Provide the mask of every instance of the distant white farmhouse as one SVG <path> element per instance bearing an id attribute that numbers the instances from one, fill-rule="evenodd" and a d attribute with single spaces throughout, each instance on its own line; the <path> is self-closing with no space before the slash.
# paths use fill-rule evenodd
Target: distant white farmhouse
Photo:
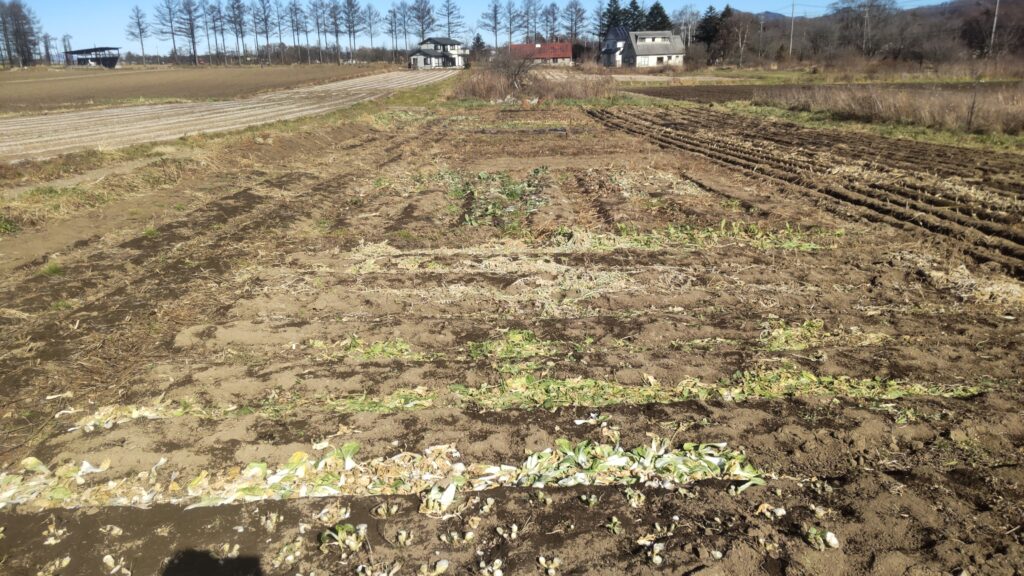
<path id="1" fill-rule="evenodd" d="M 449 38 L 439 37 L 432 37 L 422 40 L 418 48 L 410 53 L 409 67 L 415 69 L 452 68 L 464 68 L 469 52 L 460 41 Z"/>
<path id="2" fill-rule="evenodd" d="M 653 67 L 665 65 L 683 66 L 685 55 L 685 46 L 681 37 L 669 31 L 629 31 L 621 27 L 617 27 L 610 30 L 602 45 L 601 62 L 605 67 Z"/>

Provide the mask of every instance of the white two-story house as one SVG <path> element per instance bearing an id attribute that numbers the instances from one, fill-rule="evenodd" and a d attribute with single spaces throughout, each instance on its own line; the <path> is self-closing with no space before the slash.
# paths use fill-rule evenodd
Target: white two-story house
<path id="1" fill-rule="evenodd" d="M 410 53 L 409 67 L 415 69 L 450 68 L 464 68 L 469 54 L 468 50 L 460 41 L 449 38 L 439 37 L 433 37 L 422 40 L 418 48 Z"/>
<path id="2" fill-rule="evenodd" d="M 654 67 L 664 65 L 683 66 L 685 56 L 685 46 L 680 36 L 668 31 L 629 31 L 621 27 L 610 29 L 602 45 L 601 56 L 601 63 L 607 67 Z"/>

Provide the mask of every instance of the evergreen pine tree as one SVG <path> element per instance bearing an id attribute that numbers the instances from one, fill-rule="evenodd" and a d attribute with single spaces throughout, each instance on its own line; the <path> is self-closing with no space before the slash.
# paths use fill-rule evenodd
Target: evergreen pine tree
<path id="1" fill-rule="evenodd" d="M 481 35 L 478 32 L 474 37 L 471 46 L 471 52 L 475 53 L 479 53 L 483 52 L 486 48 L 486 44 L 483 40 Z"/>
<path id="2" fill-rule="evenodd" d="M 624 12 L 618 0 L 608 0 L 608 4 L 600 16 L 600 35 L 602 38 L 606 37 L 609 31 L 614 28 L 625 25 L 624 21 Z"/>
<path id="3" fill-rule="evenodd" d="M 699 42 L 705 45 L 709 65 L 714 61 L 714 54 L 712 48 L 720 34 L 721 22 L 721 16 L 713 6 L 709 6 L 701 19 L 698 23 L 695 29 L 694 39 Z"/>
<path id="4" fill-rule="evenodd" d="M 650 8 L 646 16 L 644 28 L 648 30 L 660 31 L 665 30 L 672 30 L 673 26 L 671 21 L 660 1 L 655 1 Z"/>
<path id="5" fill-rule="evenodd" d="M 643 30 L 645 25 L 646 15 L 639 3 L 638 0 L 631 0 L 625 11 L 624 21 L 623 25 L 629 30 L 634 31 Z"/>

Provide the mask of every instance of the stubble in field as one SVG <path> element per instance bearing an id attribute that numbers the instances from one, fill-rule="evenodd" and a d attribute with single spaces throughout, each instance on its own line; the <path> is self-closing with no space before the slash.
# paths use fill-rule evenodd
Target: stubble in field
<path id="1" fill-rule="evenodd" d="M 592 117 L 577 109 L 410 107 L 339 123 L 237 138 L 173 185 L 184 192 L 207 183 L 194 205 L 138 231 L 107 235 L 62 255 L 59 275 L 19 269 L 4 279 L 0 369 L 5 416 L 1 492 L 14 507 L 0 511 L 1 549 L 15 571 L 56 563 L 83 573 L 130 558 L 137 574 L 188 561 L 178 551 L 195 548 L 228 565 L 259 564 L 265 573 L 410 573 L 714 573 L 945 570 L 968 565 L 1009 572 L 1020 567 L 1018 438 L 1023 432 L 1015 355 L 1022 302 L 1004 297 L 1019 283 L 964 256 L 960 239 L 856 219 L 811 190 L 746 176 L 693 151 L 665 148 L 608 126 L 638 110 L 617 110 Z"/>

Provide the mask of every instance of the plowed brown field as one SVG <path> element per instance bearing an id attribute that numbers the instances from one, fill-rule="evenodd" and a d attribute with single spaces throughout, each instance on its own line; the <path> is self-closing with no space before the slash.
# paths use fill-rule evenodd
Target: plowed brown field
<path id="1" fill-rule="evenodd" d="M 1013 158 L 811 131 L 696 110 L 461 107 L 394 108 L 350 120 L 230 137 L 182 172 L 171 188 L 190 204 L 157 216 L 148 228 L 114 228 L 7 273 L 0 281 L 0 568 L 4 574 L 440 574 L 573 574 L 1014 574 L 1024 570 L 1024 401 L 1021 394 L 1024 286 L 1005 271 L 1019 271 L 1020 166 Z"/>
<path id="2" fill-rule="evenodd" d="M 347 65 L 252 66 L 166 67 L 139 68 L 131 66 L 114 70 L 80 67 L 40 67 L 6 70 L 0 76 L 0 114 L 30 114 L 119 105 L 141 104 L 155 100 L 178 100 L 233 99 L 270 91 L 339 81 L 393 70 L 397 68 L 377 65 Z"/>
<path id="3" fill-rule="evenodd" d="M 51 157 L 62 153 L 91 148 L 116 148 L 140 143 L 174 139 L 191 134 L 235 130 L 249 126 L 320 114 L 382 96 L 397 90 L 437 82 L 456 73 L 450 70 L 392 72 L 320 85 L 273 92 L 243 99 L 221 101 L 147 105 L 0 119 L 0 162 Z"/>
<path id="4" fill-rule="evenodd" d="M 719 163 L 839 200 L 859 214 L 877 221 L 909 226 L 961 240 L 966 251 L 981 261 L 992 261 L 1004 266 L 1013 274 L 1024 277 L 1024 164 L 1020 155 L 894 140 L 881 137 L 810 129 L 783 122 L 772 122 L 704 109 L 680 109 L 669 111 L 636 110 L 616 111 L 595 110 L 591 114 L 608 126 L 644 136 L 664 146 L 696 152 Z"/>

